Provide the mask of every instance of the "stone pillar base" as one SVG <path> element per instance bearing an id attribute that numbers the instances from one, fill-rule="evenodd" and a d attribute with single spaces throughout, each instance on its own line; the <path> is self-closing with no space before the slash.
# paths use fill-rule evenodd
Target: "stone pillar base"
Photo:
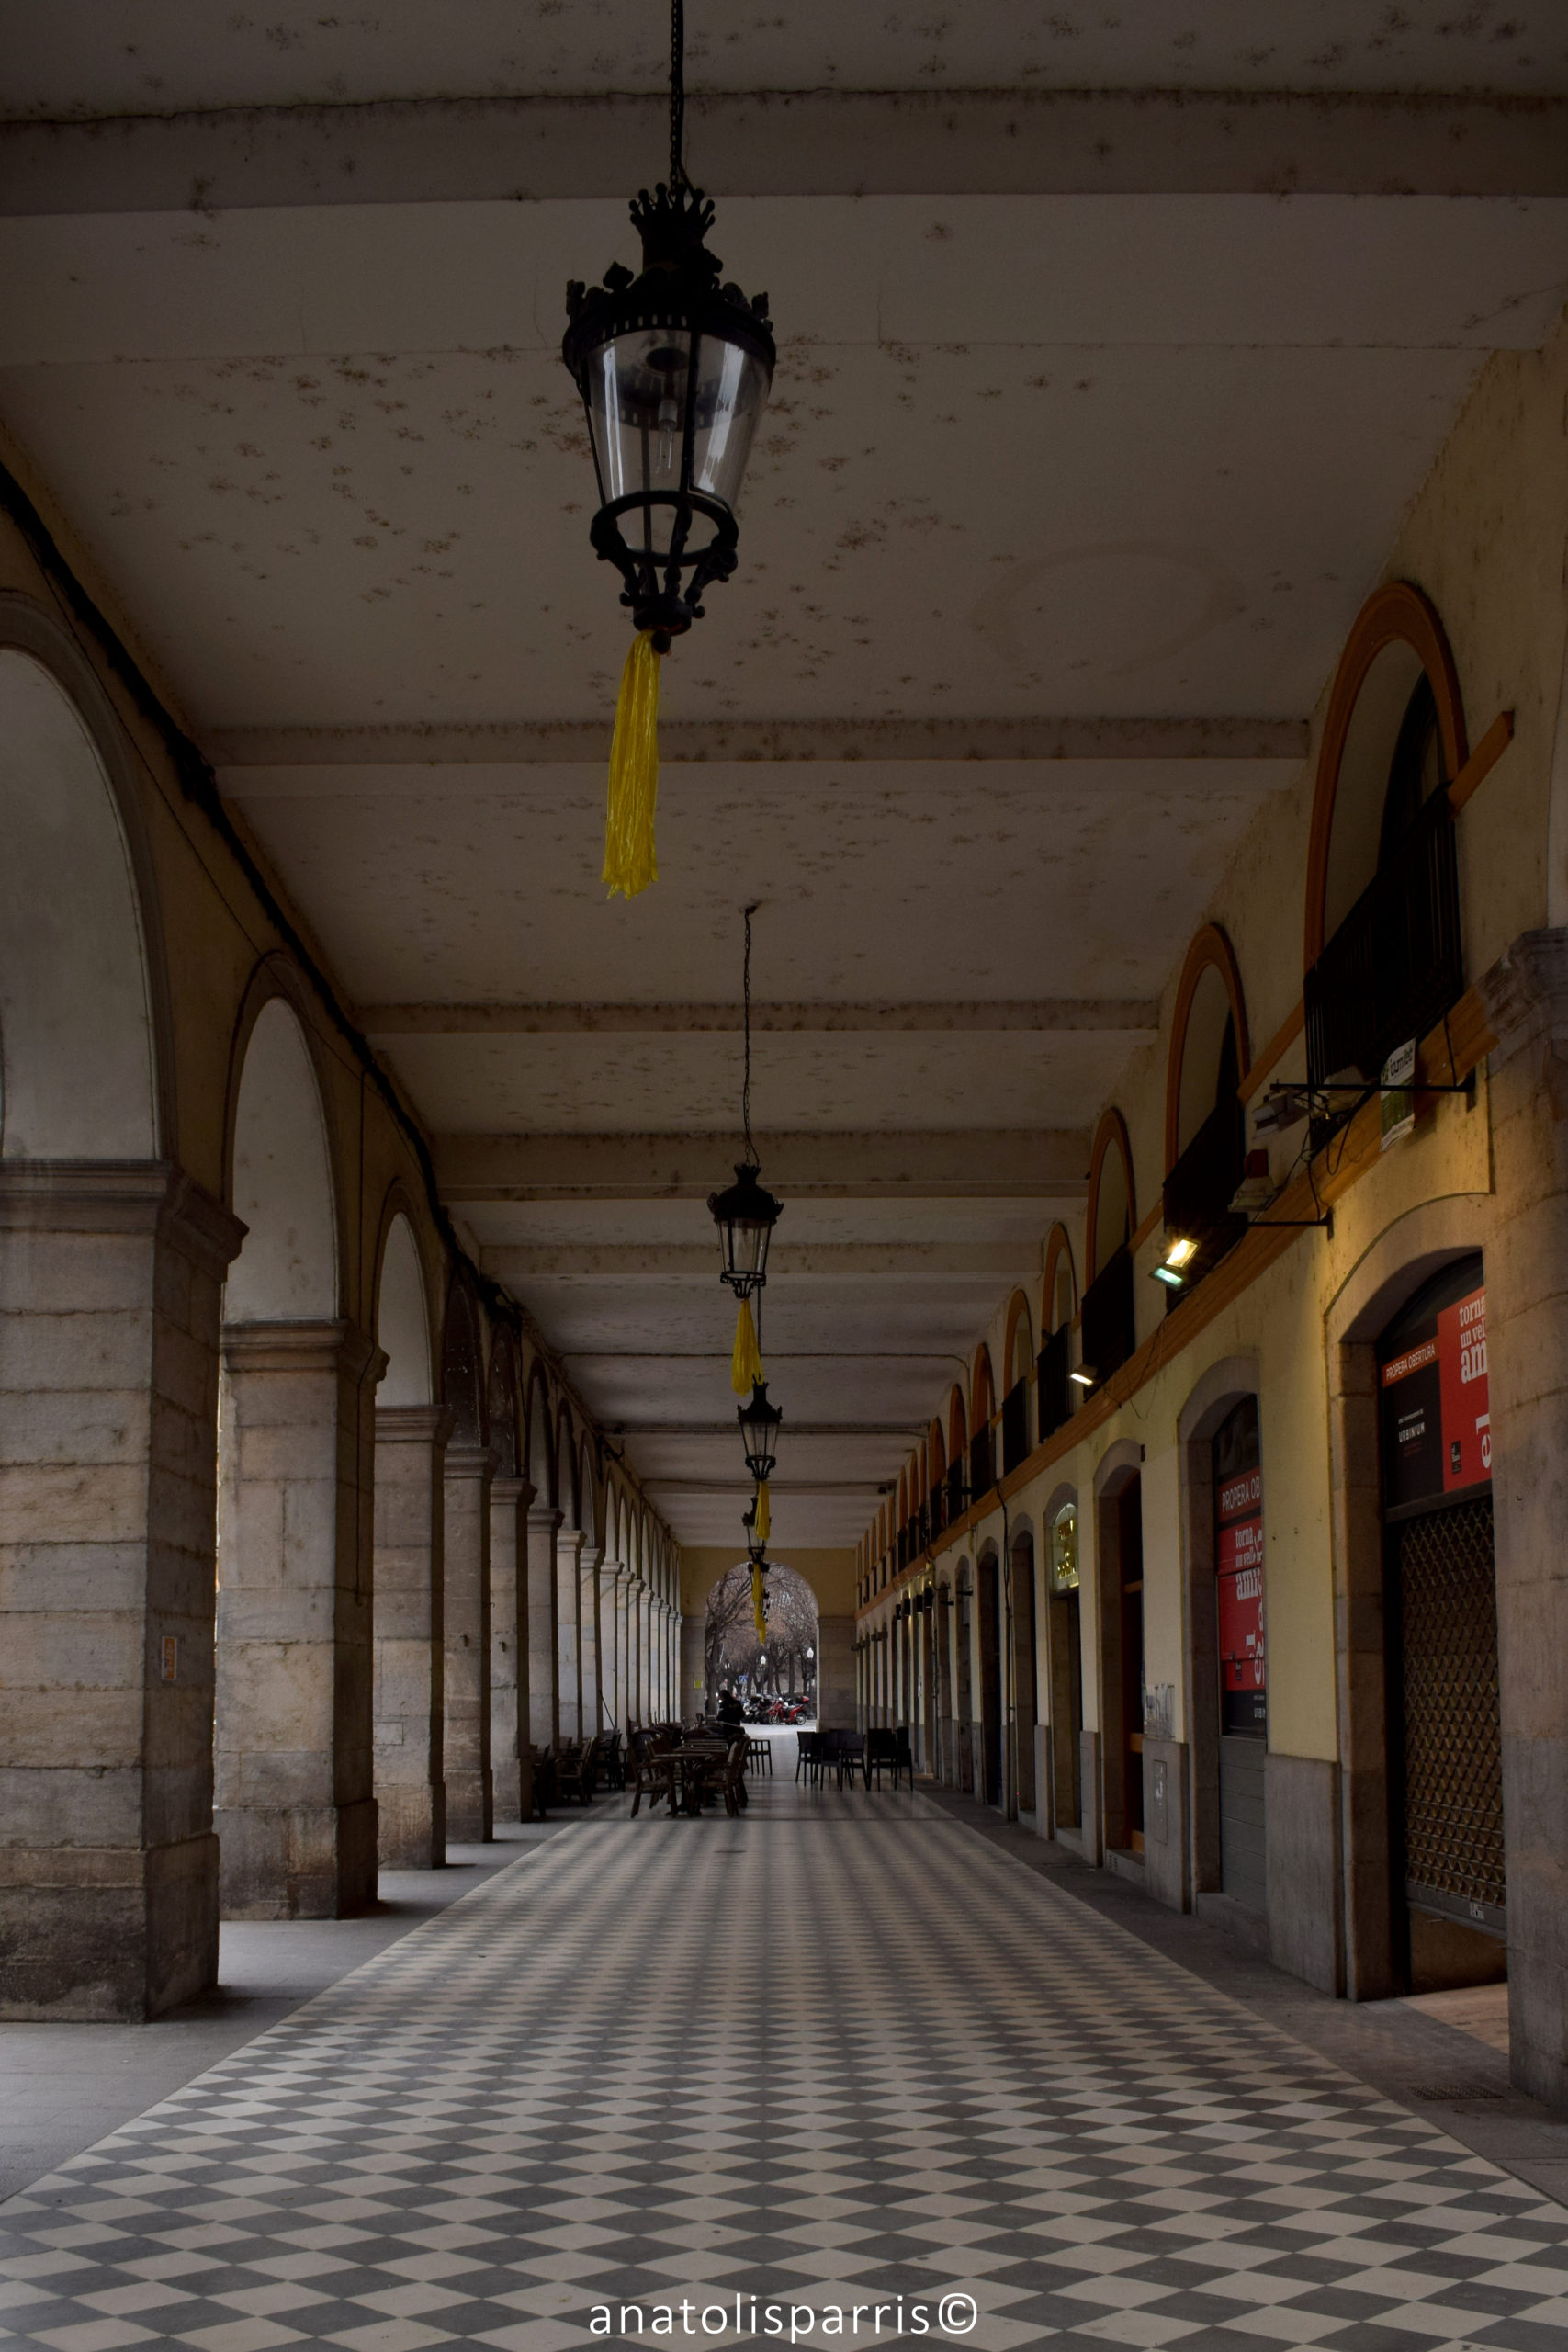
<path id="1" fill-rule="evenodd" d="M 399 1870 L 439 1868 L 444 1863 L 446 1835 L 446 1809 L 445 1783 L 409 1787 L 383 1785 L 378 1800 L 378 1850 L 383 1866 Z"/>
<path id="2" fill-rule="evenodd" d="M 464 1770 L 449 1773 L 446 1783 L 446 1839 L 466 1844 L 490 1843 L 493 1835 L 494 1807 L 493 1778 L 488 1770 L 481 1773 Z"/>
<path id="3" fill-rule="evenodd" d="M 219 1809 L 214 1817 L 221 1850 L 220 1891 L 222 1917 L 233 1919 L 275 1919 L 351 1917 L 370 1907 L 376 1899 L 378 1848 L 377 1803 L 371 1798 L 337 1806 L 270 1808 L 260 1803 L 240 1811 Z"/>
<path id="4" fill-rule="evenodd" d="M 143 2021 L 204 1991 L 218 1980 L 219 1848 L 217 1837 L 205 1832 L 174 1845 L 139 1851 L 116 1849 L 6 1849 L 0 1857 L 0 2021 Z"/>

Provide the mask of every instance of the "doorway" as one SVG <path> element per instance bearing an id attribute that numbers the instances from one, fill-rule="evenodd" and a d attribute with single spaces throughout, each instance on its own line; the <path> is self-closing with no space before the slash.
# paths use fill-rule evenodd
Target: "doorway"
<path id="1" fill-rule="evenodd" d="M 1060 1826 L 1077 1829 L 1081 1826 L 1081 1765 L 1083 1699 L 1077 1512 L 1077 1502 L 1067 1501 L 1054 1514 L 1049 1528 L 1047 1629 L 1050 1702 L 1049 1712 L 1052 1792 L 1055 1821 Z"/>
<path id="2" fill-rule="evenodd" d="M 1141 1479 L 1135 1469 L 1099 1497 L 1099 1529 L 1104 1836 L 1106 1847 L 1141 1856 L 1144 1850 L 1143 1727 L 1144 1720 L 1144 1592 Z"/>
<path id="3" fill-rule="evenodd" d="M 956 1598 L 956 1700 L 958 1785 L 961 1791 L 973 1793 L 975 1778 L 973 1730 L 971 1589 L 965 1578 L 966 1563 L 961 1563 Z"/>
<path id="4" fill-rule="evenodd" d="M 1219 1703 L 1220 1891 L 1254 1913 L 1267 1913 L 1266 1775 L 1268 1737 L 1263 1527 L 1258 1408 L 1256 1396 L 1247 1396 L 1227 1415 L 1212 1441 Z"/>
<path id="5" fill-rule="evenodd" d="M 1035 1736 L 1038 1710 L 1038 1693 L 1033 1538 L 1028 1532 L 1021 1532 L 1014 1543 L 1011 1556 L 1011 1623 L 1013 1642 L 1013 1687 L 1015 1694 L 1015 1724 L 1012 1766 L 1016 1812 L 1033 1814 L 1037 1807 Z"/>
<path id="6" fill-rule="evenodd" d="M 977 1567 L 977 1599 L 980 1641 L 982 1796 L 987 1804 L 999 1805 L 1003 1803 L 1002 1769 L 1002 1724 L 1000 1586 L 998 1557 L 993 1552 L 979 1561 Z"/>
<path id="7" fill-rule="evenodd" d="M 1378 1349 L 1384 1532 L 1384 1616 L 1394 1965 L 1409 1992 L 1420 1993 L 1499 1981 L 1506 1975 L 1506 1914 L 1497 1633 L 1484 1289 L 1479 1255 L 1462 1260 L 1423 1286 L 1386 1330 Z"/>

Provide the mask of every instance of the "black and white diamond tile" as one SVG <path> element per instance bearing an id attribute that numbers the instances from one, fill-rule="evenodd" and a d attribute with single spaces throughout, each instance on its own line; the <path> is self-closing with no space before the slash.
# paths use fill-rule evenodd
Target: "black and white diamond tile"
<path id="1" fill-rule="evenodd" d="M 1035 2344 L 1248 2352 L 1325 2346 L 1339 2352 L 1560 2352 L 1568 2339 L 1568 2214 L 1025 1871 L 920 1799 L 763 1784 L 740 1822 L 596 1815 L 496 1876 L 177 2094 L 0 2210 L 0 2344 L 85 2352 L 166 2344 L 236 2352 L 311 2343 L 387 2352 L 464 2343 L 536 2352 L 588 2343 L 592 2305 L 760 2301 L 852 2307 L 969 2289 L 982 2314 L 967 2343 L 996 2352 Z"/>

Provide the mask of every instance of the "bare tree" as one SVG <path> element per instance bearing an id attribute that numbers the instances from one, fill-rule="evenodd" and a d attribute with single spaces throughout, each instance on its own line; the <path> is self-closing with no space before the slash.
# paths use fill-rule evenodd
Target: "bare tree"
<path id="1" fill-rule="evenodd" d="M 729 1570 L 714 1589 L 709 1600 L 705 1645 L 705 1683 L 711 1695 L 726 1681 L 744 1677 L 754 1690 L 761 1682 L 775 1690 L 795 1684 L 807 1691 L 814 1686 L 818 1623 L 816 1600 L 804 1578 L 784 1564 L 770 1564 L 766 1576 L 766 1648 L 756 1637 L 750 1565 L 743 1562 Z"/>

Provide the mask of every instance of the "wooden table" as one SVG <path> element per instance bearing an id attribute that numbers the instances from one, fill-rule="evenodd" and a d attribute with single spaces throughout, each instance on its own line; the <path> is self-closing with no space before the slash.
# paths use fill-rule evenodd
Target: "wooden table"
<path id="1" fill-rule="evenodd" d="M 729 1752 L 727 1742 L 706 1738 L 688 1743 L 670 1752 L 665 1759 L 675 1766 L 671 1797 L 671 1811 L 682 1810 L 694 1816 L 700 1813 L 705 1782 L 711 1769 L 722 1769 Z"/>

